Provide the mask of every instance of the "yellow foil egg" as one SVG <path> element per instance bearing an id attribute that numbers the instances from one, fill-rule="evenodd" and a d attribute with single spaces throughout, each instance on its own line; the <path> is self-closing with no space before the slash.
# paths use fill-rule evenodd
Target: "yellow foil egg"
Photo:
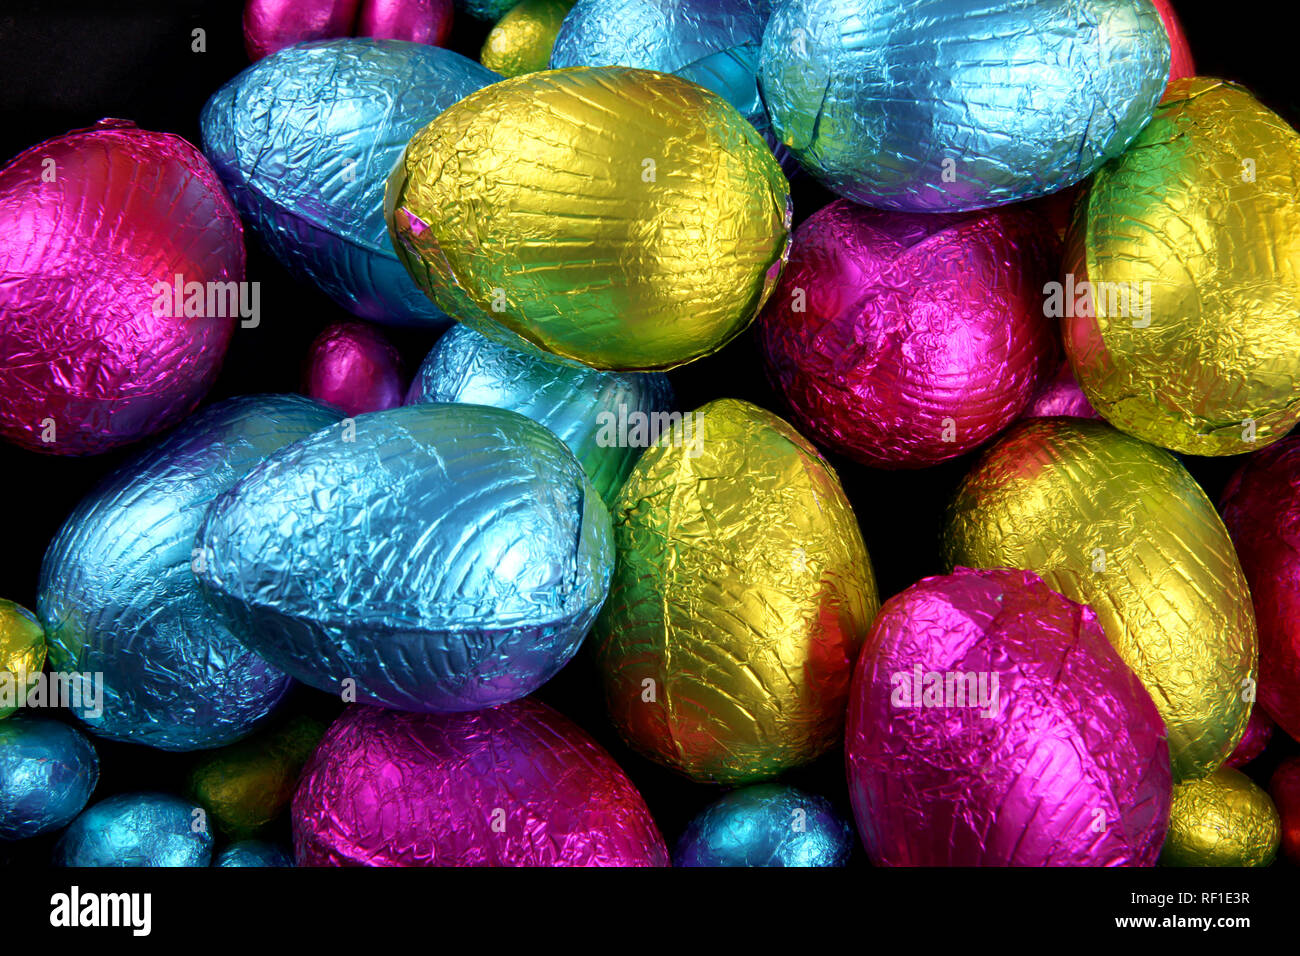
<path id="1" fill-rule="evenodd" d="M 619 67 L 577 68 L 529 74 L 486 87 L 449 108 L 411 140 L 387 183 L 386 208 L 394 246 L 413 277 L 448 313 L 487 334 L 602 369 L 632 370 L 674 367 L 714 351 L 745 329 L 771 292 L 786 256 L 790 218 L 789 184 L 755 128 L 721 97 L 676 76 Z"/>
<path id="2" fill-rule="evenodd" d="M 44 666 L 46 651 L 44 631 L 35 616 L 16 603 L 0 598 L 0 720 L 11 715 L 24 701 L 29 680 L 39 674 Z"/>
<path id="3" fill-rule="evenodd" d="M 524 0 L 504 15 L 495 25 L 488 35 L 480 54 L 480 63 L 508 78 L 546 69 L 562 22 L 577 0 Z"/>
<path id="4" fill-rule="evenodd" d="M 793 428 L 769 412 L 737 400 L 719 400 L 684 415 L 647 449 L 624 485 L 613 510 L 617 555 L 610 594 L 595 628 L 595 644 L 612 719 L 627 742 L 642 753 L 697 780 L 736 783 L 759 780 L 814 759 L 836 743 L 842 733 L 852 665 L 879 605 L 871 563 L 854 516 L 833 470 Z"/>
<path id="5" fill-rule="evenodd" d="M 1159 863 L 1169 866 L 1191 866 L 1252 867 L 1269 865 L 1275 858 L 1280 844 L 1281 828 L 1280 816 L 1269 795 L 1243 774 L 1231 768 L 1223 768 L 1207 777 L 1179 785 L 1173 789 L 1169 826 Z"/>
<path id="6" fill-rule="evenodd" d="M 1197 779 L 1216 770 L 1230 754 L 1244 731 L 1254 694 L 1257 642 L 1251 595 L 1226 530 L 1208 497 L 1172 455 L 1094 420 L 1052 418 L 1023 421 L 990 448 L 963 482 L 948 510 L 943 549 L 948 566 L 1010 567 L 1034 571 L 1054 590 L 1094 608 L 1112 645 L 1145 684 L 1167 726 L 1175 780 Z"/>
<path id="7" fill-rule="evenodd" d="M 1231 455 L 1258 449 L 1284 436 L 1300 418 L 1300 347 L 1300 135 L 1240 87 L 1219 80 L 1190 78 L 1172 82 L 1155 116 L 1125 153 L 1101 168 L 1076 206 L 1068 239 L 1067 268 L 1075 285 L 1060 302 L 1065 341 L 1074 372 L 1092 405 L 1116 427 L 1165 448 L 1198 455 Z"/>

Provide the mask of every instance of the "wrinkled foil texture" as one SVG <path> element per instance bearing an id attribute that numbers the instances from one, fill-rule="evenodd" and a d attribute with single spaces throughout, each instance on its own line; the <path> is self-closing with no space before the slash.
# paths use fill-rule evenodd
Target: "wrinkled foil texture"
<path id="1" fill-rule="evenodd" d="M 1231 768 L 1239 768 L 1248 764 L 1260 755 L 1268 745 L 1276 725 L 1263 706 L 1256 703 L 1251 709 L 1250 716 L 1243 734 L 1236 748 L 1222 766 Z M 1261 672 L 1263 665 L 1262 636 L 1261 633 Z"/>
<path id="2" fill-rule="evenodd" d="M 508 13 L 518 0 L 455 0 L 456 9 L 469 16 L 478 20 L 494 23 Z"/>
<path id="3" fill-rule="evenodd" d="M 1291 863 L 1300 865 L 1300 758 L 1293 757 L 1282 762 L 1275 770 L 1269 784 L 1269 793 L 1279 813 L 1281 824 L 1281 849 Z"/>
<path id="4" fill-rule="evenodd" d="M 1154 865 L 1168 823 L 1171 775 L 1164 725 L 1144 686 L 1110 646 L 1094 612 L 1056 593 L 1029 571 L 957 569 L 952 575 L 926 578 L 885 603 L 857 662 L 850 704 L 846 748 L 850 794 L 863 844 L 876 864 L 915 866 L 996 866 Z M 960 695 L 929 697 L 924 689 L 934 676 L 948 689 L 950 675 L 970 676 Z"/>
<path id="5" fill-rule="evenodd" d="M 1092 607 L 1120 656 L 1143 681 L 1167 725 L 1176 783 L 1208 774 L 1224 763 L 1243 733 L 1250 709 L 1244 693 L 1256 676 L 1257 639 L 1249 589 L 1224 526 L 1200 487 L 1174 457 L 1095 420 L 1052 418 L 1020 422 L 984 454 L 959 489 L 947 512 L 943 549 L 947 566 L 1014 567 L 1036 572 L 1053 590 Z"/>
<path id="6" fill-rule="evenodd" d="M 306 361 L 304 391 L 310 397 L 339 409 L 348 416 L 397 407 L 403 402 L 402 360 L 400 354 L 382 334 L 371 326 L 357 322 L 335 322 L 326 327 L 311 344 Z"/>
<path id="7" fill-rule="evenodd" d="M 244 279 L 245 256 L 240 222 L 216 175 L 197 149 L 176 135 L 144 131 L 122 120 L 103 120 L 93 128 L 72 132 L 31 147 L 0 170 L 0 436 L 30 450 L 61 455 L 96 454 L 171 427 L 192 411 L 215 379 L 238 317 L 230 308 L 207 308 L 217 297 L 207 294 L 201 315 L 188 315 L 158 289 L 184 283 L 238 283 Z"/>
<path id="8" fill-rule="evenodd" d="M 1170 82 L 1197 75 L 1191 50 L 1182 25 L 1170 0 L 1153 0 L 1154 5 L 1161 18 L 1170 42 Z"/>
<path id="9" fill-rule="evenodd" d="M 546 69 L 561 25 L 574 4 L 574 0 L 522 0 L 497 22 L 486 38 L 480 54 L 480 61 L 486 67 L 506 77 L 517 76 Z"/>
<path id="10" fill-rule="evenodd" d="M 763 409 L 736 400 L 719 400 L 691 414 L 644 453 L 621 490 L 613 512 L 617 559 L 610 594 L 593 634 L 610 714 L 621 735 L 635 750 L 696 780 L 735 783 L 759 781 L 815 759 L 840 740 L 853 661 L 879 603 L 871 563 L 855 518 L 834 471 L 792 427 Z"/>
<path id="11" fill-rule="evenodd" d="M 42 672 L 47 652 L 44 631 L 34 614 L 12 601 L 0 599 L 0 683 L 0 690 L 8 700 L 11 694 L 15 704 L 20 704 L 25 698 L 29 680 Z M 0 706 L 0 719 L 6 718 L 17 710 L 16 706 Z"/>
<path id="12" fill-rule="evenodd" d="M 213 838 L 203 825 L 199 807 L 170 794 L 143 792 L 114 795 L 96 804 L 80 815 L 65 832 L 54 850 L 54 865 L 64 867 L 208 867 L 211 861 Z"/>
<path id="13" fill-rule="evenodd" d="M 195 535 L 208 504 L 276 449 L 337 421 L 340 414 L 299 395 L 241 396 L 205 410 L 156 446 L 121 467 L 78 505 L 48 548 L 41 571 L 38 612 L 48 634 L 50 669 L 84 681 L 91 674 L 102 676 L 102 714 L 85 694 L 73 711 L 96 735 L 177 751 L 218 747 L 243 737 L 276 706 L 290 686 L 289 678 L 248 649 L 238 628 L 227 625 L 206 605 L 194 578 L 203 556 L 196 551 Z"/>
<path id="14" fill-rule="evenodd" d="M 761 784 L 734 791 L 709 806 L 691 821 L 674 850 L 674 866 L 682 867 L 844 867 L 852 851 L 854 837 L 852 827 L 837 813 L 826 798 L 783 785 Z"/>
<path id="15" fill-rule="evenodd" d="M 212 865 L 218 867 L 289 868 L 295 866 L 291 853 L 280 847 L 263 841 L 249 840 L 235 843 L 228 846 L 219 853 Z"/>
<path id="16" fill-rule="evenodd" d="M 255 61 L 294 44 L 351 36 L 393 39 L 440 46 L 449 38 L 453 19 L 453 0 L 248 0 L 243 17 L 243 32 L 245 48 L 250 60 Z"/>
<path id="17" fill-rule="evenodd" d="M 1159 860 L 1163 866 L 1191 866 L 1246 867 L 1267 866 L 1273 862 L 1279 848 L 1281 825 L 1278 812 L 1268 794 L 1237 770 L 1222 767 L 1210 776 L 1174 786 L 1167 839 Z"/>
<path id="18" fill-rule="evenodd" d="M 1075 378 L 1067 360 L 1060 367 L 1054 376 L 1045 381 L 1022 411 L 1019 417 L 1027 418 L 1070 417 L 1074 418 L 1097 419 L 1101 416 L 1093 409 Z"/>
<path id="19" fill-rule="evenodd" d="M 84 808 L 99 780 L 99 763 L 95 750 L 85 736 L 72 727 L 56 720 L 23 714 L 0 724 L 0 840 L 21 840 L 57 830 L 70 823 Z"/>
<path id="20" fill-rule="evenodd" d="M 948 211 L 983 208 L 1045 195 L 1083 180 L 1106 160 L 1121 153 L 1148 120 L 1169 77 L 1169 38 L 1150 0 L 1019 0 L 974 6 L 967 0 L 789 0 L 774 11 L 763 39 L 760 79 L 764 98 L 778 136 L 811 174 L 838 195 L 868 205 L 903 211 Z"/>
<path id="21" fill-rule="evenodd" d="M 457 715 L 418 715 L 358 706 L 349 708 L 331 727 L 304 774 L 292 808 L 296 858 L 299 866 L 667 866 L 669 853 L 642 798 L 612 758 L 578 727 L 540 703 L 523 699 L 499 707 Z"/>
<path id="22" fill-rule="evenodd" d="M 881 212 L 839 200 L 819 210 L 795 231 L 789 263 L 757 324 L 769 374 L 787 398 L 799 428 L 822 445 L 874 467 L 921 468 L 971 451 L 1011 424 L 1061 356 L 1053 323 L 1043 315 L 1043 284 L 1055 277 L 1058 248 L 1047 222 L 1021 209 L 978 213 L 913 215 Z"/>

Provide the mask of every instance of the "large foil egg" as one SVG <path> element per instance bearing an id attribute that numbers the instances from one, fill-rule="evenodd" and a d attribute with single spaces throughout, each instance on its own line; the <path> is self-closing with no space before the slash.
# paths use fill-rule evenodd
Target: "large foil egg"
<path id="1" fill-rule="evenodd" d="M 1225 767 L 1204 778 L 1174 786 L 1168 832 L 1159 863 L 1168 866 L 1225 866 L 1234 867 L 1267 866 L 1275 859 L 1279 847 L 1281 826 L 1278 812 L 1268 794 L 1239 771 Z"/>
<path id="2" fill-rule="evenodd" d="M 306 362 L 304 390 L 310 397 L 339 409 L 350 416 L 397 407 L 403 403 L 402 358 L 388 339 L 372 326 L 358 322 L 335 322 L 326 327 L 310 345 Z"/>
<path id="3" fill-rule="evenodd" d="M 33 614 L 14 602 L 0 599 L 0 719 L 8 717 L 24 702 L 30 680 L 42 672 L 47 652 L 44 630 Z"/>
<path id="4" fill-rule="evenodd" d="M 24 839 L 60 829 L 69 823 L 82 811 L 94 790 L 99 776 L 99 764 L 95 750 L 85 736 L 72 727 L 56 720 L 23 714 L 0 724 L 0 841 Z"/>
<path id="5" fill-rule="evenodd" d="M 688 415 L 641 455 L 613 508 L 617 558 L 609 597 L 593 633 L 608 706 L 620 734 L 638 751 L 697 780 L 730 783 L 758 781 L 814 759 L 834 745 L 841 735 L 852 664 L 879 603 L 872 567 L 855 518 L 834 471 L 795 430 L 771 413 L 741 401 L 720 399 Z"/>
<path id="6" fill-rule="evenodd" d="M 211 859 L 213 841 L 201 808 L 172 795 L 152 792 L 118 794 L 99 802 L 81 814 L 66 830 L 55 849 L 54 864 L 63 867 L 207 867 Z"/>
<path id="7" fill-rule="evenodd" d="M 733 791 L 710 805 L 692 820 L 674 850 L 674 865 L 680 867 L 838 867 L 846 864 L 853 847 L 853 829 L 825 798 L 785 785 L 759 784 Z"/>
<path id="8" fill-rule="evenodd" d="M 612 758 L 578 727 L 540 703 L 527 699 L 470 714 L 421 715 L 361 707 L 350 707 L 330 728 L 305 772 L 292 806 L 296 858 L 299 866 L 666 866 L 670 855 L 640 795 Z"/>
<path id="9" fill-rule="evenodd" d="M 243 16 L 243 31 L 245 47 L 250 60 L 257 60 L 286 47 L 308 41 L 332 39 L 350 36 L 393 39 L 440 46 L 447 40 L 452 26 L 453 0 L 247 0 Z"/>
<path id="10" fill-rule="evenodd" d="M 943 550 L 949 566 L 1014 567 L 1036 572 L 1053 589 L 1094 609 L 1118 654 L 1145 683 L 1167 726 L 1176 782 L 1204 776 L 1218 768 L 1234 749 L 1248 720 L 1255 682 L 1257 642 L 1250 592 L 1226 530 L 1201 488 L 1173 456 L 1097 421 L 1051 417 L 1020 422 L 981 457 L 949 505 Z"/>
<path id="11" fill-rule="evenodd" d="M 484 42 L 480 55 L 480 63 L 508 78 L 547 69 L 555 41 L 565 17 L 573 7 L 575 0 L 523 0 L 508 11 L 494 26 Z"/>

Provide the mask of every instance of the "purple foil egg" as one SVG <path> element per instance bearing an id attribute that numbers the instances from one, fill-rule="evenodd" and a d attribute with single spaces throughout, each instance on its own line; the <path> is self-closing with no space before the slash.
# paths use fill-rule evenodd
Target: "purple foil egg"
<path id="1" fill-rule="evenodd" d="M 350 36 L 395 39 L 442 46 L 450 34 L 453 16 L 453 0 L 249 0 L 244 9 L 243 26 L 245 48 L 250 60 L 255 61 L 288 46 L 307 41 L 342 38 Z"/>
<path id="2" fill-rule="evenodd" d="M 1047 380 L 1034 395 L 1021 413 L 1019 418 L 1058 417 L 1058 416 L 1091 419 L 1102 418 L 1090 404 L 1074 376 L 1068 360 L 1061 365 L 1055 376 Z"/>
<path id="3" fill-rule="evenodd" d="M 22 153 L 0 171 L 0 436 L 31 450 L 62 455 L 94 454 L 138 440 L 177 423 L 195 407 L 214 381 L 239 316 L 245 259 L 241 224 L 216 175 L 197 148 L 174 134 L 149 132 L 122 120 L 103 120 L 94 127 L 47 140 Z"/>
<path id="4" fill-rule="evenodd" d="M 924 579 L 884 604 L 858 660 L 851 696 L 846 745 L 850 794 L 862 842 L 874 861 L 882 865 L 1155 865 L 1168 825 L 1171 796 L 1171 765 L 1164 725 L 1144 686 L 1110 646 L 1093 611 L 1052 591 L 1030 571 L 957 569 L 952 575 Z"/>
<path id="5" fill-rule="evenodd" d="M 1262 706 L 1253 706 L 1244 732 L 1236 748 L 1223 765 L 1232 768 L 1240 768 L 1256 759 L 1266 748 L 1272 736 L 1276 725 Z"/>
<path id="6" fill-rule="evenodd" d="M 639 793 L 611 757 L 579 728 L 549 708 L 528 698 L 489 709 L 453 715 L 421 715 L 353 705 L 330 727 L 306 769 L 293 802 L 292 817 L 297 864 L 305 866 L 667 866 L 669 852 Z"/>
<path id="7" fill-rule="evenodd" d="M 309 349 L 304 377 L 304 392 L 310 397 L 338 408 L 349 416 L 398 407 L 403 401 L 403 380 L 400 355 L 388 340 L 374 328 L 359 322 L 335 322 L 325 328 L 312 343 Z"/>

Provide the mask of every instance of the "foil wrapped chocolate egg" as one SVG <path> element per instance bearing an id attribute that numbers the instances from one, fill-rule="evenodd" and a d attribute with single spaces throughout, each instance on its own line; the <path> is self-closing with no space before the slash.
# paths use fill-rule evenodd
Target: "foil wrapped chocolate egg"
<path id="1" fill-rule="evenodd" d="M 1291 863 L 1300 865 L 1300 758 L 1293 757 L 1283 761 L 1274 771 L 1269 784 L 1269 792 L 1279 814 L 1281 823 L 1281 850 Z"/>
<path id="2" fill-rule="evenodd" d="M 1257 644 L 1250 592 L 1225 528 L 1201 488 L 1173 456 L 1099 422 L 1052 417 L 1021 422 L 987 450 L 960 487 L 948 510 L 943 547 L 948 566 L 1011 567 L 1034 571 L 1054 590 L 1093 607 L 1118 654 L 1145 683 L 1167 726 L 1176 782 L 1201 777 L 1218 768 L 1234 749 L 1247 723 L 1255 680 Z"/>
<path id="3" fill-rule="evenodd" d="M 465 14 L 477 20 L 494 23 L 507 14 L 518 0 L 455 0 L 456 8 Z"/>
<path id="4" fill-rule="evenodd" d="M 196 539 L 206 558 L 197 576 L 207 596 L 254 651 L 303 682 L 350 699 L 406 710 L 443 712 L 479 709 L 524 696 L 552 677 L 576 652 L 606 596 L 613 558 L 609 514 L 572 453 L 548 429 L 512 411 L 472 405 L 413 405 L 365 415 L 318 433 L 273 456 L 211 505 Z"/>
<path id="5" fill-rule="evenodd" d="M 454 403 L 494 406 L 518 412 L 547 427 L 568 446 L 578 459 L 601 498 L 610 506 L 653 430 L 665 430 L 682 415 L 672 411 L 673 393 L 667 376 L 660 373 L 630 373 L 602 372 L 582 367 L 557 364 L 531 352 L 520 351 L 459 324 L 446 332 L 426 357 L 407 394 L 407 404 Z"/>
<path id="6" fill-rule="evenodd" d="M 250 227 L 288 271 L 317 286 L 348 311 L 363 318 L 400 325 L 441 326 L 447 319 L 409 279 L 389 243 L 382 210 L 386 178 L 410 136 L 456 101 L 500 77 L 450 50 L 393 40 L 343 39 L 304 44 L 280 51 L 252 65 L 222 87 L 206 102 L 201 117 L 204 148 Z"/>
<path id="7" fill-rule="evenodd" d="M 1193 77 L 1172 83 L 1158 111 L 1127 153 L 1101 168 L 1076 206 L 1067 242 L 1067 270 L 1087 293 L 1063 318 L 1063 336 L 1075 374 L 1093 406 L 1113 425 L 1153 444 L 1189 454 L 1228 455 L 1258 450 L 1285 435 L 1300 418 L 1300 354 L 1293 346 L 1300 333 L 1300 201 L 1294 185 L 1300 174 L 1300 135 L 1240 87 L 1218 80 Z"/>
<path id="8" fill-rule="evenodd" d="M 1042 196 L 1086 179 L 1100 164 L 1122 152 L 1147 122 L 1167 82 L 1170 66 L 1169 37 L 1151 0 L 1041 0 L 983 5 L 976 16 L 966 0 L 787 0 L 774 11 L 763 38 L 760 81 L 777 134 L 802 165 L 830 190 L 855 202 L 900 211 L 928 212 L 978 209 Z"/>
<path id="9" fill-rule="evenodd" d="M 310 397 L 339 409 L 350 416 L 397 407 L 403 403 L 402 358 L 389 341 L 373 327 L 357 322 L 335 322 L 326 327 L 310 345 L 306 363 L 304 390 Z"/>
<path id="10" fill-rule="evenodd" d="M 1166 866 L 1193 866 L 1244 867 L 1267 866 L 1273 862 L 1279 848 L 1281 829 L 1279 814 L 1268 794 L 1236 769 L 1222 768 L 1207 777 L 1177 785 L 1173 790 L 1168 833 L 1159 862 Z"/>
<path id="11" fill-rule="evenodd" d="M 674 854 L 674 865 L 680 867 L 836 867 L 845 866 L 853 848 L 853 830 L 825 798 L 784 785 L 758 784 L 731 792 L 709 806 L 692 820 L 677 844 Z"/>
<path id="12" fill-rule="evenodd" d="M 486 38 L 480 54 L 480 62 L 486 67 L 508 78 L 547 69 L 557 35 L 566 16 L 576 0 L 523 0 L 508 11 L 495 25 Z"/>
<path id="13" fill-rule="evenodd" d="M 228 846 L 219 853 L 212 865 L 216 867 L 229 867 L 288 868 L 294 866 L 292 854 L 278 846 L 262 841 L 248 840 L 237 842 Z"/>
<path id="14" fill-rule="evenodd" d="M 174 425 L 193 410 L 215 379 L 241 311 L 245 256 L 240 222 L 216 175 L 197 149 L 176 135 L 146 131 L 122 120 L 104 120 L 92 128 L 69 133 L 31 147 L 0 170 L 0 436 L 32 451 L 65 455 L 95 454 L 135 441 Z"/>
<path id="15" fill-rule="evenodd" d="M 1066 417 L 1096 419 L 1101 418 L 1090 404 L 1074 376 L 1067 360 L 1060 367 L 1055 375 L 1045 381 L 1020 413 L 1020 418 Z"/>
<path id="16" fill-rule="evenodd" d="M 820 209 L 797 229 L 786 269 L 758 324 L 769 373 L 785 394 L 800 428 L 824 446 L 875 467 L 924 467 L 964 453 L 988 440 L 1014 420 L 1060 357 L 1054 327 L 1043 313 L 1042 288 L 1054 275 L 1056 242 L 1044 220 L 1022 210 L 998 210 L 981 213 L 915 215 L 879 212 L 841 200 Z"/>
<path id="17" fill-rule="evenodd" d="M 515 77 L 479 91 L 449 109 L 413 137 L 387 184 L 386 212 L 396 249 L 413 277 L 449 314 L 486 334 L 602 369 L 639 370 L 674 367 L 714 351 L 743 331 L 767 298 L 784 262 L 790 217 L 788 183 L 755 130 L 722 98 L 678 77 L 632 69 L 582 67 Z"/>
<path id="18" fill-rule="evenodd" d="M 244 635 L 221 620 L 202 598 L 194 577 L 203 560 L 194 537 L 209 503 L 275 450 L 338 420 L 340 414 L 301 396 L 241 396 L 205 410 L 151 449 L 123 465 L 79 504 L 48 548 L 41 571 L 38 612 L 48 634 L 50 671 L 65 675 L 74 691 L 72 710 L 95 734 L 178 752 L 222 746 L 247 735 L 276 706 L 290 686 L 289 678 L 245 647 Z"/>
<path id="19" fill-rule="evenodd" d="M 1263 707 L 1257 704 L 1251 708 L 1250 716 L 1242 736 L 1237 746 L 1223 765 L 1230 768 L 1239 768 L 1250 763 L 1262 754 L 1271 739 L 1276 725 Z"/>
<path id="20" fill-rule="evenodd" d="M 667 866 L 669 854 L 642 798 L 612 758 L 578 727 L 542 704 L 526 699 L 470 714 L 420 715 L 357 706 L 349 708 L 330 728 L 307 769 L 292 805 L 296 860 L 300 866 Z"/>
<path id="21" fill-rule="evenodd" d="M 164 793 L 142 792 L 115 795 L 96 804 L 84 812 L 68 827 L 54 850 L 54 864 L 61 867 L 208 867 L 211 860 L 213 839 L 207 828 L 202 809 L 177 797 Z"/>
<path id="22" fill-rule="evenodd" d="M 245 48 L 250 60 L 256 61 L 289 46 L 305 42 L 341 38 L 352 36 L 391 39 L 441 46 L 449 38 L 453 17 L 453 0 L 248 0 L 243 14 L 243 31 Z"/>
<path id="23" fill-rule="evenodd" d="M 771 413 L 744 402 L 720 399 L 688 415 L 641 455 L 613 508 L 617 559 L 609 596 L 593 633 L 609 711 L 623 739 L 645 755 L 696 780 L 734 784 L 763 780 L 818 757 L 839 741 L 852 664 L 879 603 L 872 567 L 855 518 L 834 471 L 795 430 Z"/>
<path id="24" fill-rule="evenodd" d="M 1170 0 L 1152 0 L 1161 18 L 1170 42 L 1170 82 L 1197 75 L 1194 60 L 1181 22 Z"/>
<path id="25" fill-rule="evenodd" d="M 1171 770 L 1164 726 L 1147 690 L 1110 645 L 1094 612 L 1051 590 L 1036 574 L 1008 569 L 978 570 L 958 568 L 949 576 L 925 578 L 884 604 L 857 662 L 849 711 L 846 750 L 850 793 L 861 839 L 874 862 L 883 865 L 1111 865 L 1150 866 L 1156 861 L 1169 817 Z"/>
<path id="26" fill-rule="evenodd" d="M 95 750 L 85 736 L 72 727 L 56 720 L 23 714 L 0 724 L 0 841 L 25 839 L 57 830 L 71 822 L 84 808 L 98 782 L 99 764 Z"/>
<path id="27" fill-rule="evenodd" d="M 0 599 L 0 720 L 9 716 L 25 701 L 29 680 L 42 673 L 47 651 L 44 631 L 36 617 L 24 608 L 11 601 Z"/>

